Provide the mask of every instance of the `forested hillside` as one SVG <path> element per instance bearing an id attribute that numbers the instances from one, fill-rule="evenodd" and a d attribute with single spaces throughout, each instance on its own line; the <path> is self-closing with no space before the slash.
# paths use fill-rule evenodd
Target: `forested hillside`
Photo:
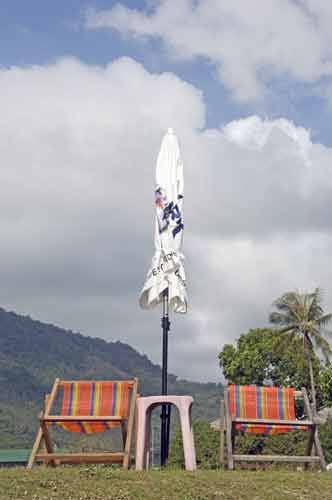
<path id="1" fill-rule="evenodd" d="M 107 342 L 100 339 L 88 337 L 31 319 L 0 308 L 0 447 L 18 446 L 28 446 L 32 443 L 37 423 L 37 415 L 41 407 L 44 393 L 48 391 L 56 377 L 72 379 L 121 379 L 136 376 L 140 378 L 140 394 L 160 394 L 161 369 L 147 358 L 128 345 L 120 342 Z M 169 375 L 169 392 L 177 394 L 190 394 L 195 396 L 194 416 L 206 419 L 216 418 L 218 411 L 218 403 L 222 387 L 212 383 L 208 384 L 196 383 L 180 380 L 174 375 Z"/>

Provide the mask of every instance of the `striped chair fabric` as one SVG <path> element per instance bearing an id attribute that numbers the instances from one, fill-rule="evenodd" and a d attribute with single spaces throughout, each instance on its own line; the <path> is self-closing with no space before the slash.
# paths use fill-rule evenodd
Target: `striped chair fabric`
<path id="1" fill-rule="evenodd" d="M 291 420 L 296 420 L 295 411 L 295 407 L 294 388 L 289 388 L 250 386 L 228 385 L 229 408 L 231 416 L 241 418 Z M 265 424 L 235 423 L 235 429 L 242 431 L 260 434 L 279 434 L 289 432 L 295 429 L 307 430 L 307 426 L 291 425 Z"/>
<path id="2" fill-rule="evenodd" d="M 126 382 L 69 382 L 63 384 L 63 397 L 61 409 L 61 416 L 76 416 L 81 418 L 77 421 L 65 422 L 58 421 L 57 424 L 68 431 L 72 432 L 91 433 L 101 432 L 119 426 L 121 422 L 104 421 L 98 422 L 84 421 L 84 416 L 115 416 L 127 418 L 129 407 L 129 384 Z"/>

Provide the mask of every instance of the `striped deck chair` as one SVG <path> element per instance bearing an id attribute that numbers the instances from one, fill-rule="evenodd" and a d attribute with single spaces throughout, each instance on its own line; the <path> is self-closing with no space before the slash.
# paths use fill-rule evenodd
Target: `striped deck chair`
<path id="1" fill-rule="evenodd" d="M 68 381 L 56 379 L 50 394 L 46 396 L 44 410 L 40 415 L 40 425 L 27 467 L 28 470 L 32 468 L 34 462 L 39 461 L 53 465 L 61 463 L 121 463 L 124 469 L 128 469 L 130 460 L 130 452 L 134 420 L 135 406 L 137 397 L 138 379 L 124 381 Z M 90 434 L 103 431 L 117 427 L 122 430 L 123 451 L 119 452 L 99 453 L 54 453 L 49 428 L 53 424 L 57 425 L 70 432 Z M 51 413 L 59 394 L 62 400 L 58 414 Z M 43 440 L 47 452 L 38 452 Z"/>
<path id="2" fill-rule="evenodd" d="M 220 431 L 221 435 L 220 450 L 220 463 L 224 463 L 224 432 L 226 432 L 227 456 L 229 469 L 234 469 L 234 462 L 248 461 L 253 462 L 273 461 L 284 462 L 303 462 L 307 467 L 307 463 L 320 463 L 322 470 L 326 470 L 326 466 L 311 408 L 306 390 L 296 391 L 292 388 L 249 386 L 229 385 L 224 391 L 224 399 L 221 403 Z M 286 433 L 296 429 L 308 432 L 308 442 L 305 456 L 265 455 L 244 455 L 234 454 L 235 436 L 237 431 L 268 435 Z M 295 414 L 295 397 L 303 398 L 305 410 L 307 416 L 306 420 L 297 420 Z M 311 454 L 315 447 L 316 455 Z"/>

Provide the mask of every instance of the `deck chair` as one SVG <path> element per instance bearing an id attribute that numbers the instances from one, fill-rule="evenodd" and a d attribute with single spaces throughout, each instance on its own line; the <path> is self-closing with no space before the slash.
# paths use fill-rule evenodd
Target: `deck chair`
<path id="1" fill-rule="evenodd" d="M 229 385 L 224 392 L 224 398 L 221 402 L 220 429 L 220 463 L 224 464 L 224 433 L 226 434 L 227 456 L 228 468 L 232 470 L 235 462 L 303 462 L 307 468 L 309 463 L 319 463 L 322 470 L 326 471 L 326 465 L 315 422 L 313 416 L 307 393 L 305 387 L 300 391 L 296 391 L 292 388 L 249 386 Z M 235 437 L 237 431 L 249 432 L 259 434 L 279 434 L 292 431 L 296 429 L 308 432 L 308 440 L 305 456 L 265 455 L 242 455 L 234 453 Z M 295 398 L 303 398 L 306 416 L 306 420 L 296 420 L 295 413 Z"/>
<path id="2" fill-rule="evenodd" d="M 127 470 L 130 462 L 130 452 L 137 395 L 138 378 L 126 381 L 68 381 L 56 379 L 50 394 L 45 396 L 45 406 L 39 417 L 40 425 L 27 467 L 29 471 L 36 461 L 54 465 L 62 463 L 120 463 Z M 93 453 L 64 453 L 54 452 L 49 428 L 53 423 L 71 432 L 91 433 L 100 432 L 116 427 L 121 428 L 123 444 L 123 452 Z M 59 392 L 62 397 L 61 410 L 55 415 L 52 411 Z M 39 452 L 42 441 L 45 445 L 46 452 Z"/>

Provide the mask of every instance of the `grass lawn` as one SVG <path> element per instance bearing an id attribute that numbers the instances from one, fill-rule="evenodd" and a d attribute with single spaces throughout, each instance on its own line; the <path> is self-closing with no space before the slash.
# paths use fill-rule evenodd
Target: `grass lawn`
<path id="1" fill-rule="evenodd" d="M 153 471 L 140 473 L 133 471 L 127 472 L 109 467 L 93 466 L 47 468 L 40 466 L 27 473 L 23 468 L 0 469 L 0 500 L 7 500 L 109 500 L 149 499 L 168 500 L 217 500 L 221 499 L 234 500 L 299 500 L 303 499 L 318 500 L 332 500 L 332 473 L 308 472 L 292 472 L 276 470 L 266 471 L 201 471 L 190 473 L 180 470 Z"/>

